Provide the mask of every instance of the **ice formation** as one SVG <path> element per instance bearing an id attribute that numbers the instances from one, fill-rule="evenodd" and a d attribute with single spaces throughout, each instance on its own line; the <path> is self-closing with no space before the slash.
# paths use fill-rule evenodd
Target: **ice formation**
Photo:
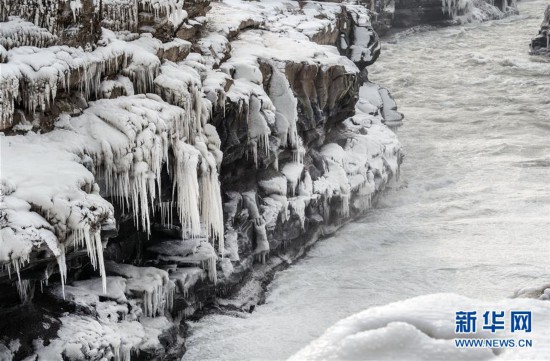
<path id="1" fill-rule="evenodd" d="M 282 72 L 276 66 L 272 66 L 273 72 L 270 82 L 269 95 L 276 110 L 276 116 L 275 120 L 278 134 L 281 140 L 281 144 L 287 145 L 292 148 L 296 148 L 298 139 L 297 127 L 298 113 L 298 102 L 292 91 L 289 82 Z"/>
<path id="2" fill-rule="evenodd" d="M 447 13 L 448 14 L 452 17 L 456 17 L 459 11 L 463 11 L 470 7 L 472 5 L 472 1 L 470 0 L 442 0 L 443 12 Z"/>
<path id="3" fill-rule="evenodd" d="M 27 0 L 0 5 L 1 114 L 2 185 L 0 259 L 3 273 L 13 273 L 23 299 L 29 299 L 35 286 L 29 275 L 36 255 L 49 264 L 40 277 L 41 287 L 55 271 L 60 273 L 61 282 L 45 289 L 97 315 L 95 319 L 84 315 L 63 317 L 58 340 L 35 350 L 40 359 L 54 359 L 63 353 L 70 358 L 102 357 L 125 361 L 138 351 L 158 345 L 158 334 L 174 319 L 192 314 L 203 302 L 195 293 L 196 287 L 214 287 L 257 262 L 269 265 L 268 256 L 293 240 L 272 240 L 273 232 L 293 231 L 293 239 L 311 230 L 310 224 L 330 223 L 331 217 L 342 219 L 364 209 L 374 193 L 383 189 L 400 166 L 400 145 L 390 128 L 399 126 L 401 118 L 390 95 L 382 88 L 364 84 L 352 115 L 361 67 L 376 58 L 379 44 L 364 7 L 347 4 L 262 2 L 257 4 L 235 0 L 211 3 L 207 14 L 191 20 L 183 7 L 208 4 L 185 4 L 179 0 L 63 0 L 50 7 L 50 0 Z M 121 258 L 133 265 L 104 260 L 103 249 L 116 250 L 120 243 L 108 244 L 118 220 L 124 223 L 132 218 L 138 233 L 149 236 L 153 230 L 170 234 L 171 239 L 150 239 L 136 259 Z M 91 10 L 100 15 L 103 28 L 97 41 L 77 47 L 66 46 L 62 24 L 81 23 Z M 74 281 L 74 256 L 97 269 L 102 278 Z M 236 158 L 247 171 L 239 185 L 227 183 Z M 185 28 L 199 29 L 192 42 L 172 37 L 182 20 Z M 346 50 L 332 46 L 340 31 L 348 30 L 341 20 L 353 27 Z M 331 117 L 348 98 L 345 111 L 350 118 L 330 125 Z M 323 216 L 316 214 L 317 202 L 324 202 Z M 315 130 L 323 134 L 314 144 Z M 59 10 L 72 19 L 58 18 Z M 241 238 L 250 234 L 250 244 Z"/>
<path id="4" fill-rule="evenodd" d="M 372 27 L 371 24 L 369 15 L 364 10 L 364 8 L 358 7 L 350 7 L 350 13 L 355 24 L 353 31 L 353 42 L 350 44 L 341 45 L 341 47 L 350 50 L 350 59 L 355 62 L 359 62 L 369 64 L 375 61 L 379 53 L 381 46 L 376 33 Z"/>
<path id="5" fill-rule="evenodd" d="M 179 267 L 193 266 L 191 267 L 199 266 L 206 271 L 210 280 L 215 284 L 217 280 L 217 275 L 216 262 L 218 258 L 215 250 L 211 244 L 204 238 L 194 238 L 186 240 L 167 240 L 147 249 L 156 255 L 157 260 L 163 263 L 170 264 L 175 264 Z"/>
<path id="6" fill-rule="evenodd" d="M 57 258 L 63 280 L 65 272 L 64 254 L 67 249 L 72 248 L 86 247 L 93 265 L 99 269 L 103 277 L 103 247 L 99 233 L 101 225 L 113 219 L 113 213 L 111 205 L 97 194 L 97 186 L 91 173 L 80 163 L 77 155 L 67 150 L 53 139 L 62 135 L 63 131 L 57 134 L 4 137 L 0 140 L 2 151 L 3 210 L 1 248 L 3 255 L 0 261 L 4 264 L 10 262 L 19 276 L 19 270 L 27 261 L 32 250 L 43 245 L 47 246 L 52 256 Z M 21 168 L 20 164 L 28 164 L 30 155 L 35 163 Z M 41 177 L 33 176 L 38 171 Z"/>
<path id="7" fill-rule="evenodd" d="M 450 18 L 456 21 L 461 22 L 481 21 L 486 20 L 489 18 L 499 18 L 503 16 L 503 14 L 510 10 L 513 10 L 517 8 L 517 0 L 502 0 L 500 9 L 495 6 L 495 0 L 442 0 L 442 11 L 451 17 Z"/>
<path id="8" fill-rule="evenodd" d="M 155 317 L 171 310 L 173 297 L 174 286 L 171 282 L 166 271 L 153 267 L 140 267 L 124 264 L 120 264 L 109 261 L 107 264 L 107 270 L 112 274 L 122 276 L 126 279 L 126 286 L 125 293 L 135 297 L 141 297 L 141 306 L 144 317 Z"/>
<path id="9" fill-rule="evenodd" d="M 290 358 L 290 360 L 394 360 L 398 359 L 417 360 L 451 359 L 456 360 L 484 360 L 503 359 L 508 360 L 531 359 L 543 359 L 550 352 L 548 334 L 542 330 L 550 326 L 550 306 L 549 302 L 530 299 L 512 299 L 490 302 L 477 300 L 453 294 L 435 294 L 415 298 L 369 309 L 340 321 L 331 327 L 319 338 Z M 496 334 L 486 330 L 479 330 L 474 334 L 469 334 L 467 338 L 500 339 L 512 339 L 527 338 L 533 340 L 533 347 L 529 348 L 514 347 L 501 349 L 496 353 L 490 348 L 468 348 L 455 346 L 455 339 L 466 338 L 465 334 L 455 334 L 455 319 L 457 310 L 471 310 L 481 314 L 488 310 L 505 310 L 506 323 L 510 322 L 510 310 L 528 310 L 532 312 L 534 330 L 530 333 L 519 332 L 511 333 L 509 327 Z"/>
<path id="10" fill-rule="evenodd" d="M 169 275 L 170 279 L 174 281 L 180 292 L 184 297 L 188 297 L 189 291 L 199 280 L 202 281 L 207 277 L 207 272 L 202 269 L 198 267 L 187 267 L 183 268 L 179 268 L 170 272 Z"/>
<path id="11" fill-rule="evenodd" d="M 12 261 L 16 271 L 25 260 L 33 247 L 32 242 L 45 242 L 52 247 L 63 244 L 67 247 L 86 247 L 92 263 L 104 277 L 102 252 L 103 246 L 99 233 L 101 222 L 114 221 L 111 206 L 99 196 L 92 174 L 78 160 L 88 155 L 93 161 L 94 174 L 105 183 L 105 192 L 120 204 L 132 211 L 137 224 L 144 230 L 149 231 L 151 206 L 157 199 L 162 165 L 168 161 L 168 148 L 174 149 L 177 170 L 174 174 L 181 223 L 197 235 L 201 233 L 200 215 L 223 247 L 223 234 L 220 230 L 221 218 L 221 201 L 220 197 L 208 198 L 205 194 L 202 208 L 199 203 L 199 178 L 197 174 L 198 162 L 205 154 L 204 163 L 209 162 L 203 178 L 204 186 L 220 193 L 215 163 L 207 149 L 199 150 L 181 140 L 168 144 L 176 135 L 177 124 L 186 124 L 186 112 L 181 108 L 167 104 L 154 95 L 130 97 L 121 97 L 114 100 L 100 100 L 94 103 L 79 116 L 73 118 L 66 116 L 61 117 L 56 130 L 43 135 L 8 137 L 2 140 L 3 154 L 6 158 L 3 177 L 8 183 L 18 185 L 14 190 L 7 190 L 5 194 L 15 199 L 8 211 L 7 227 L 3 229 L 3 242 L 13 243 L 20 249 L 19 241 L 10 241 L 13 237 L 26 240 L 27 246 L 20 252 L 9 252 L 13 247 L 2 247 L 12 257 L 3 261 Z M 43 167 L 42 179 L 23 182 L 27 175 L 17 165 L 31 154 Z M 32 218 L 22 217 L 23 212 L 27 212 L 32 206 L 42 210 L 35 217 L 44 217 L 47 228 L 36 232 L 37 236 L 29 236 L 28 226 Z M 72 189 L 70 184 L 82 184 L 81 188 L 88 189 L 88 193 L 79 189 L 67 194 L 67 189 Z M 43 188 L 52 184 L 59 184 L 55 189 Z M 57 248 L 51 248 L 56 257 L 60 254 Z M 38 166 L 28 168 L 27 172 L 35 172 Z M 51 183 L 40 185 L 50 177 Z M 52 168 L 46 165 L 60 164 Z M 65 209 L 66 205 L 75 205 Z M 51 193 L 52 201 L 47 195 Z M 64 213 L 72 209 L 72 213 Z M 17 213 L 10 217 L 11 212 Z"/>
<path id="12" fill-rule="evenodd" d="M 0 22 L 0 43 L 4 48 L 8 50 L 15 47 L 28 46 L 38 47 L 42 48 L 51 46 L 57 43 L 58 38 L 45 29 L 37 26 L 30 22 L 17 17 L 10 17 L 9 21 L 5 22 Z"/>
<path id="13" fill-rule="evenodd" d="M 76 315 L 68 315 L 61 318 L 61 327 L 58 333 L 59 338 L 54 339 L 46 346 L 37 347 L 36 352 L 32 355 L 36 360 L 53 361 L 88 359 L 112 359 L 116 361 L 130 361 L 133 354 L 138 354 L 143 351 L 152 351 L 162 347 L 159 340 L 158 336 L 172 327 L 172 323 L 168 319 L 161 317 L 153 319 L 144 317 L 140 322 L 134 319 L 124 320 L 120 322 L 114 322 L 107 319 L 96 319 L 90 316 Z M 122 309 L 113 305 L 109 305 L 112 311 L 121 311 Z"/>

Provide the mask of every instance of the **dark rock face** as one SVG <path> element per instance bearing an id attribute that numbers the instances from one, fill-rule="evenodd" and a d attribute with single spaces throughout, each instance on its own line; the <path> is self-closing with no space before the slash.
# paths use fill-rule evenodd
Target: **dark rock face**
<path id="1" fill-rule="evenodd" d="M 544 19 L 542 23 L 541 28 L 538 35 L 532 40 L 531 45 L 531 54 L 536 55 L 550 55 L 550 5 L 546 8 Z"/>
<path id="2" fill-rule="evenodd" d="M 393 26 L 399 28 L 406 28 L 422 24 L 428 24 L 441 23 L 451 19 L 450 15 L 443 12 L 441 0 L 395 0 L 395 10 Z"/>
<path id="3" fill-rule="evenodd" d="M 500 18 L 510 13 L 516 13 L 515 0 L 474 0 L 470 2 L 463 2 L 462 4 L 455 0 L 364 0 L 359 1 L 372 12 L 371 21 L 373 27 L 380 36 L 385 35 L 391 28 L 403 29 L 425 24 L 439 26 L 449 25 L 474 20 L 483 20 Z M 471 11 L 474 7 L 477 8 L 476 15 L 472 15 Z"/>
<path id="4" fill-rule="evenodd" d="M 484 13 L 483 18 L 497 18 L 501 17 L 506 13 L 515 11 L 515 0 L 476 0 L 461 6 L 458 1 L 452 0 L 395 0 L 395 12 L 393 22 L 393 27 L 400 28 L 407 28 L 423 24 L 440 25 L 446 25 L 454 22 L 459 17 L 468 14 L 473 7 L 477 7 Z"/>

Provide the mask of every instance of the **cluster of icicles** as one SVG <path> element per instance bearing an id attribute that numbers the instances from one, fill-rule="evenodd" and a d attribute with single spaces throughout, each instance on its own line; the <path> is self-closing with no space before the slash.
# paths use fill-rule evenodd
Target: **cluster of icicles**
<path id="1" fill-rule="evenodd" d="M 183 0 L 102 0 L 102 26 L 114 31 L 123 31 L 138 32 L 140 24 L 139 19 L 139 12 L 145 12 L 152 14 L 155 19 L 169 19 L 176 25 L 180 23 L 187 14 L 183 11 Z M 96 10 L 99 8 L 96 5 Z"/>
<path id="2" fill-rule="evenodd" d="M 261 79 L 248 78 L 250 67 L 257 69 L 254 73 L 261 74 L 258 63 L 255 62 L 251 64 L 241 63 L 232 64 L 236 70 L 234 76 L 237 80 L 227 95 L 239 104 L 239 112 L 247 121 L 248 149 L 256 167 L 258 167 L 259 150 L 268 158 L 272 156 L 276 158 L 271 160 L 275 170 L 279 171 L 279 154 L 283 148 L 291 151 L 291 162 L 284 165 L 286 167 L 303 169 L 305 150 L 297 131 L 298 111 L 298 102 L 283 71 L 284 67 L 276 62 L 269 62 L 272 71 L 268 93 L 264 90 Z M 246 192 L 242 197 L 252 219 L 256 241 L 256 248 L 254 252 L 260 262 L 265 263 L 270 250 L 267 233 L 266 222 L 260 214 L 255 199 L 255 193 Z M 290 194 L 295 199 L 289 203 L 286 194 L 272 195 L 278 199 L 275 203 L 280 204 L 283 217 L 286 221 L 289 204 L 301 204 L 294 191 L 298 186 L 297 182 L 291 189 Z M 270 141 L 270 137 L 277 138 L 279 147 L 273 147 Z M 300 211 L 300 206 L 292 207 L 299 214 L 304 214 L 301 218 L 305 218 L 305 213 Z M 241 72 L 241 66 L 244 76 L 240 76 Z M 306 207 L 302 207 L 304 212 Z"/>
<path id="3" fill-rule="evenodd" d="M 55 34 L 57 30 L 57 19 L 59 0 L 5 0 L 0 3 L 0 21 L 7 21 L 10 15 L 18 16 L 31 22 L 35 25 L 41 28 L 47 29 L 50 33 Z"/>
<path id="4" fill-rule="evenodd" d="M 102 26 L 114 31 L 123 31 L 138 32 L 140 25 L 139 13 L 144 12 L 152 14 L 155 19 L 167 19 L 171 20 L 173 24 L 178 25 L 185 18 L 186 14 L 183 10 L 183 0 L 103 0 L 101 17 L 102 19 Z"/>
<path id="5" fill-rule="evenodd" d="M 133 31 L 137 31 L 138 23 L 138 15 L 139 11 L 145 11 L 154 14 L 155 18 L 170 18 L 183 16 L 183 0 L 102 0 L 92 0 L 92 5 L 97 13 L 101 7 L 102 11 L 101 17 L 106 20 L 105 23 L 109 29 L 117 31 L 122 30 Z M 77 21 L 86 0 L 3 0 L 0 4 L 0 21 L 6 21 L 10 15 L 19 16 L 31 22 L 35 25 L 41 28 L 47 29 L 51 34 L 58 35 L 59 27 L 57 23 L 57 17 L 59 13 L 59 5 L 64 6 L 68 5 L 72 13 L 73 21 Z"/>
<path id="6" fill-rule="evenodd" d="M 220 187 L 217 173 L 218 161 L 209 149 L 216 150 L 220 143 L 212 126 L 206 123 L 210 114 L 208 100 L 201 98 L 200 111 L 188 113 L 183 109 L 166 103 L 157 95 L 149 94 L 96 101 L 80 116 L 67 120 L 87 145 L 87 153 L 94 162 L 96 178 L 104 181 L 106 191 L 123 209 L 132 212 L 138 227 L 149 233 L 151 225 L 150 220 L 157 208 L 161 208 L 164 217 L 171 214 L 164 204 L 175 204 L 181 225 L 192 237 L 201 236 L 205 231 L 213 241 L 218 241 L 219 252 L 223 254 L 223 216 Z M 67 237 L 58 236 L 60 252 L 57 258 L 63 285 L 66 279 L 65 248 L 87 249 L 92 266 L 98 269 L 103 280 L 103 288 L 106 292 L 106 276 L 103 258 L 103 246 L 100 233 L 101 223 L 108 217 L 113 218 L 108 209 L 96 212 L 101 215 L 89 222 L 90 217 L 75 217 L 75 221 L 67 224 Z M 165 164 L 175 189 L 170 200 L 161 200 L 161 171 Z M 20 279 L 19 270 L 28 262 L 28 258 L 12 259 L 12 265 L 18 275 L 20 290 L 26 289 Z M 113 133 L 104 133 L 101 139 L 90 137 L 91 131 L 89 127 L 108 126 Z M 56 214 L 47 212 L 46 219 L 55 219 Z M 121 135 L 128 143 L 119 143 Z M 207 267 L 215 269 L 215 261 Z"/>
<path id="7" fill-rule="evenodd" d="M 134 143 L 126 147 L 116 148 L 104 140 L 101 144 L 102 151 L 94 156 L 98 175 L 105 180 L 106 191 L 125 209 L 130 210 L 140 228 L 149 233 L 152 213 L 159 207 L 164 222 L 169 223 L 166 219 L 171 213 L 167 205 L 176 204 L 177 214 L 181 224 L 193 236 L 199 236 L 203 231 L 203 225 L 208 235 L 219 242 L 219 251 L 223 251 L 223 217 L 217 168 L 218 163 L 208 148 L 219 147 L 219 139 L 211 141 L 209 136 L 199 130 L 213 126 L 206 124 L 209 114 L 207 101 L 201 102 L 201 110 L 197 112 L 188 112 L 184 109 L 164 104 L 171 112 L 164 122 L 152 120 L 158 115 L 154 109 L 158 107 L 161 100 L 150 96 L 132 104 L 136 114 L 147 115 L 149 121 L 135 137 Z M 165 164 L 172 179 L 173 187 L 172 200 L 161 200 L 161 171 Z M 114 125 L 122 132 L 128 132 L 128 124 L 117 122 L 118 115 L 114 112 L 113 119 L 108 118 L 109 124 Z M 97 106 L 104 109 L 115 103 L 119 99 L 99 101 Z M 158 204 L 157 208 L 148 206 Z M 103 111 L 101 116 L 106 117 Z M 169 154 L 173 155 L 172 161 Z"/>
<path id="8" fill-rule="evenodd" d="M 123 41 L 113 40 L 111 43 L 92 52 L 86 52 L 81 49 L 72 48 L 65 46 L 56 46 L 45 49 L 27 47 L 10 50 L 10 61 L 4 65 L 0 77 L 4 107 L 1 120 L 0 129 L 9 127 L 13 122 L 15 103 L 29 114 L 46 111 L 53 105 L 59 91 L 78 90 L 85 100 L 98 97 L 102 77 L 120 72 L 131 79 L 138 93 L 153 91 L 153 81 L 159 72 L 160 62 L 158 58 L 152 54 L 145 56 L 141 54 L 139 58 L 135 58 L 136 48 Z M 52 59 L 48 65 L 41 65 L 38 69 L 35 64 L 42 64 L 45 57 Z"/>
<path id="9" fill-rule="evenodd" d="M 10 17 L 8 22 L 0 22 L 0 43 L 4 48 L 8 50 L 15 47 L 28 46 L 40 47 L 40 48 L 52 46 L 56 43 L 58 38 L 47 30 L 39 27 L 30 22 L 29 22 L 17 17 Z"/>

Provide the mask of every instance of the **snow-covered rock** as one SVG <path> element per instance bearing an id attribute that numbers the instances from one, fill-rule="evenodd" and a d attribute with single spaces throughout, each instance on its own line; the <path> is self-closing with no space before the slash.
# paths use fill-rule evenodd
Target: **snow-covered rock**
<path id="1" fill-rule="evenodd" d="M 546 10 L 544 15 L 544 19 L 541 25 L 541 30 L 540 28 L 539 33 L 531 42 L 531 54 L 536 55 L 550 55 L 550 4 Z"/>
<path id="2" fill-rule="evenodd" d="M 544 331 L 550 327 L 550 303 L 532 299 L 510 299 L 492 302 L 477 300 L 453 294 L 435 294 L 415 298 L 369 309 L 340 321 L 326 330 L 324 334 L 293 356 L 289 360 L 488 360 L 498 359 L 509 360 L 545 359 L 550 352 L 549 335 Z M 456 314 L 460 311 L 476 312 L 479 323 L 483 324 L 483 314 L 488 311 L 504 312 L 504 330 L 498 330 L 494 333 L 478 326 L 477 332 L 465 334 L 456 333 Z M 494 339 L 514 340 L 516 347 L 502 348 L 480 347 L 457 347 L 455 341 L 459 340 Z M 511 311 L 531 311 L 532 332 L 519 331 L 511 332 Z M 532 347 L 519 347 L 519 339 L 532 340 Z"/>

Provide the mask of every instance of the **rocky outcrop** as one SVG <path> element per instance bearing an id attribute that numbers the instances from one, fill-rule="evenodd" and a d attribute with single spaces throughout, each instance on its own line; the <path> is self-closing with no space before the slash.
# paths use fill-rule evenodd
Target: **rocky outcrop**
<path id="1" fill-rule="evenodd" d="M 450 0 L 395 0 L 395 12 L 393 22 L 393 27 L 400 28 L 407 28 L 423 24 L 442 25 L 456 23 L 468 22 L 474 20 L 485 20 L 503 17 L 507 13 L 516 11 L 516 0 L 468 0 L 464 1 Z"/>
<path id="2" fill-rule="evenodd" d="M 536 55 L 550 55 L 550 4 L 545 11 L 544 19 L 541 25 L 541 28 L 538 35 L 531 41 L 531 54 Z"/>
<path id="3" fill-rule="evenodd" d="M 508 15 L 517 13 L 516 0 L 466 0 L 462 1 L 454 0 L 364 0 L 359 2 L 370 10 L 372 26 L 381 37 L 393 28 L 398 29 L 409 28 L 421 25 L 427 25 L 444 26 L 477 21 L 502 18 Z"/>
<path id="4" fill-rule="evenodd" d="M 261 289 L 274 272 L 302 255 L 316 240 L 369 209 L 374 199 L 398 176 L 403 154 L 394 131 L 403 119 L 388 91 L 368 81 L 366 68 L 379 57 L 380 44 L 365 6 L 335 3 L 268 3 L 161 0 L 120 1 L 28 0 L 2 3 L 0 28 L 2 135 L 0 278 L 0 358 L 71 359 L 179 359 L 184 350 L 185 318 L 200 316 L 200 310 L 214 304 L 228 309 L 251 310 L 261 299 Z M 240 290 L 246 297 L 230 297 Z"/>
<path id="5" fill-rule="evenodd" d="M 101 34 L 101 29 L 99 25 L 99 15 L 92 0 L 67 1 L 45 0 L 38 2 L 30 0 L 5 0 L 0 5 L 0 17 L 2 22 L 2 30 L 3 46 L 8 49 L 14 46 L 30 45 L 35 46 L 47 46 L 57 43 L 73 47 L 80 47 L 89 48 L 94 46 Z M 26 20 L 17 24 L 17 20 L 6 23 L 10 16 Z"/>

